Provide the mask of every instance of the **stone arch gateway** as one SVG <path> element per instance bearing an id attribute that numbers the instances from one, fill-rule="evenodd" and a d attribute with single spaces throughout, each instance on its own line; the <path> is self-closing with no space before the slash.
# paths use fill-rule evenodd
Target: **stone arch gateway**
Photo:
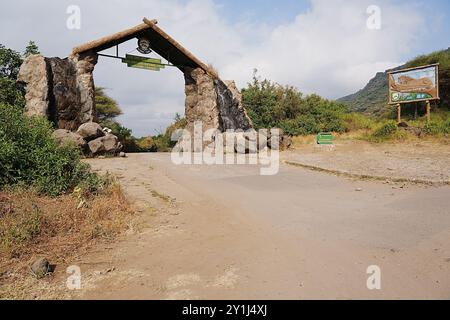
<path id="1" fill-rule="evenodd" d="M 185 111 L 188 124 L 188 130 L 192 129 L 195 121 L 202 121 L 204 130 L 217 129 L 223 132 L 230 129 L 250 130 L 253 126 L 242 104 L 240 93 L 233 81 L 223 81 L 213 69 L 206 65 L 157 26 L 157 21 L 144 18 L 143 23 L 131 28 L 76 47 L 68 58 L 48 58 L 38 55 L 28 57 L 22 65 L 18 80 L 26 85 L 26 114 L 31 115 L 37 115 L 44 116 L 53 121 L 58 128 L 72 131 L 76 131 L 80 125 L 96 121 L 95 96 L 95 90 L 93 73 L 98 60 L 99 52 L 116 46 L 127 41 L 144 37 L 149 40 L 151 49 L 160 56 L 176 67 L 184 74 L 186 99 L 185 104 Z"/>

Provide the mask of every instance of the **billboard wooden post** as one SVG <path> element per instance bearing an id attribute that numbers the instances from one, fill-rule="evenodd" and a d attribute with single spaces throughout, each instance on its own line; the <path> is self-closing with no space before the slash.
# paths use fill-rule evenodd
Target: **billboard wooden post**
<path id="1" fill-rule="evenodd" d="M 431 119 L 431 105 L 429 100 L 427 100 L 426 103 L 427 120 L 428 123 L 430 123 Z"/>
<path id="2" fill-rule="evenodd" d="M 400 124 L 401 122 L 401 104 L 397 104 L 397 123 Z"/>

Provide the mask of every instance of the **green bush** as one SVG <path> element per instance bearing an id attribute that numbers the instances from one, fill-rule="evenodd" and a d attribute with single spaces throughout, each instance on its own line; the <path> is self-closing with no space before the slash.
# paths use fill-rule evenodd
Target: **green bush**
<path id="1" fill-rule="evenodd" d="M 425 133 L 433 135 L 436 135 L 442 133 L 442 126 L 440 122 L 433 121 L 428 123 L 427 122 L 424 126 L 424 129 Z"/>
<path id="2" fill-rule="evenodd" d="M 449 134 L 450 132 L 450 119 L 446 119 L 448 120 L 434 120 L 424 125 L 424 132 L 430 135 L 438 135 Z"/>
<path id="3" fill-rule="evenodd" d="M 68 192 L 87 179 L 95 179 L 94 174 L 89 172 L 89 166 L 81 162 L 79 150 L 75 146 L 67 145 L 60 147 L 52 137 L 53 130 L 51 124 L 44 118 L 30 118 L 23 116 L 21 108 L 5 104 L 0 104 L 0 187 L 13 186 L 31 186 L 36 188 L 39 193 L 54 196 Z"/>
<path id="4" fill-rule="evenodd" d="M 450 118 L 448 119 L 444 122 L 445 133 L 450 134 Z"/>
<path id="5" fill-rule="evenodd" d="M 382 124 L 373 132 L 372 137 L 376 139 L 386 139 L 391 137 L 398 131 L 398 127 L 396 122 L 394 121 L 388 121 Z"/>
<path id="6" fill-rule="evenodd" d="M 348 110 L 343 104 L 324 99 L 317 95 L 313 95 L 305 96 L 295 88 L 290 86 L 281 86 L 266 79 L 261 81 L 256 75 L 255 71 L 253 82 L 248 84 L 242 91 L 243 104 L 253 122 L 255 129 L 267 129 L 278 127 L 284 130 L 287 134 L 296 135 L 300 135 L 315 134 L 323 131 L 338 132 L 345 132 L 345 127 L 344 116 Z"/>

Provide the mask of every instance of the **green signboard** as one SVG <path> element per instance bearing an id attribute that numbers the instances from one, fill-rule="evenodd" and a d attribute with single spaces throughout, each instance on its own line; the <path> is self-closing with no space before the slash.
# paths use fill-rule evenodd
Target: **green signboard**
<path id="1" fill-rule="evenodd" d="M 317 136 L 316 141 L 317 139 L 317 144 L 322 145 L 332 145 L 334 140 L 334 137 L 332 133 L 319 133 Z"/>
<path id="2" fill-rule="evenodd" d="M 149 58 L 130 55 L 126 55 L 126 59 L 122 59 L 122 62 L 127 64 L 128 67 L 142 69 L 154 71 L 160 71 L 160 70 L 165 68 L 165 65 L 163 65 L 161 59 Z"/>

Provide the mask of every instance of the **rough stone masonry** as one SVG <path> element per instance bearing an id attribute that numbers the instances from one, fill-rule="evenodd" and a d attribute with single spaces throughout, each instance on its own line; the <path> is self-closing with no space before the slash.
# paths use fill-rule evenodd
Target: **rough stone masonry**
<path id="1" fill-rule="evenodd" d="M 93 76 L 93 71 L 98 59 L 97 54 L 85 54 L 63 59 L 59 58 L 46 58 L 40 55 L 34 55 L 27 58 L 22 65 L 19 74 L 18 80 L 26 85 L 26 114 L 30 116 L 43 116 L 54 122 L 57 128 L 75 131 L 84 123 L 96 121 L 95 96 L 95 90 Z"/>
<path id="2" fill-rule="evenodd" d="M 40 55 L 29 56 L 24 62 L 19 72 L 19 80 L 26 85 L 26 114 L 43 116 L 54 122 L 57 128 L 66 130 L 75 131 L 83 124 L 96 121 L 95 97 L 95 90 L 93 74 L 95 66 L 98 60 L 98 55 L 94 52 L 77 54 L 64 59 L 58 58 L 46 58 Z M 223 81 L 210 75 L 200 68 L 184 68 L 186 102 L 185 110 L 189 131 L 196 121 L 202 121 L 204 130 L 217 129 L 223 132 L 229 129 L 238 129 L 247 130 L 253 127 L 251 121 L 242 105 L 240 94 L 233 81 Z"/>

